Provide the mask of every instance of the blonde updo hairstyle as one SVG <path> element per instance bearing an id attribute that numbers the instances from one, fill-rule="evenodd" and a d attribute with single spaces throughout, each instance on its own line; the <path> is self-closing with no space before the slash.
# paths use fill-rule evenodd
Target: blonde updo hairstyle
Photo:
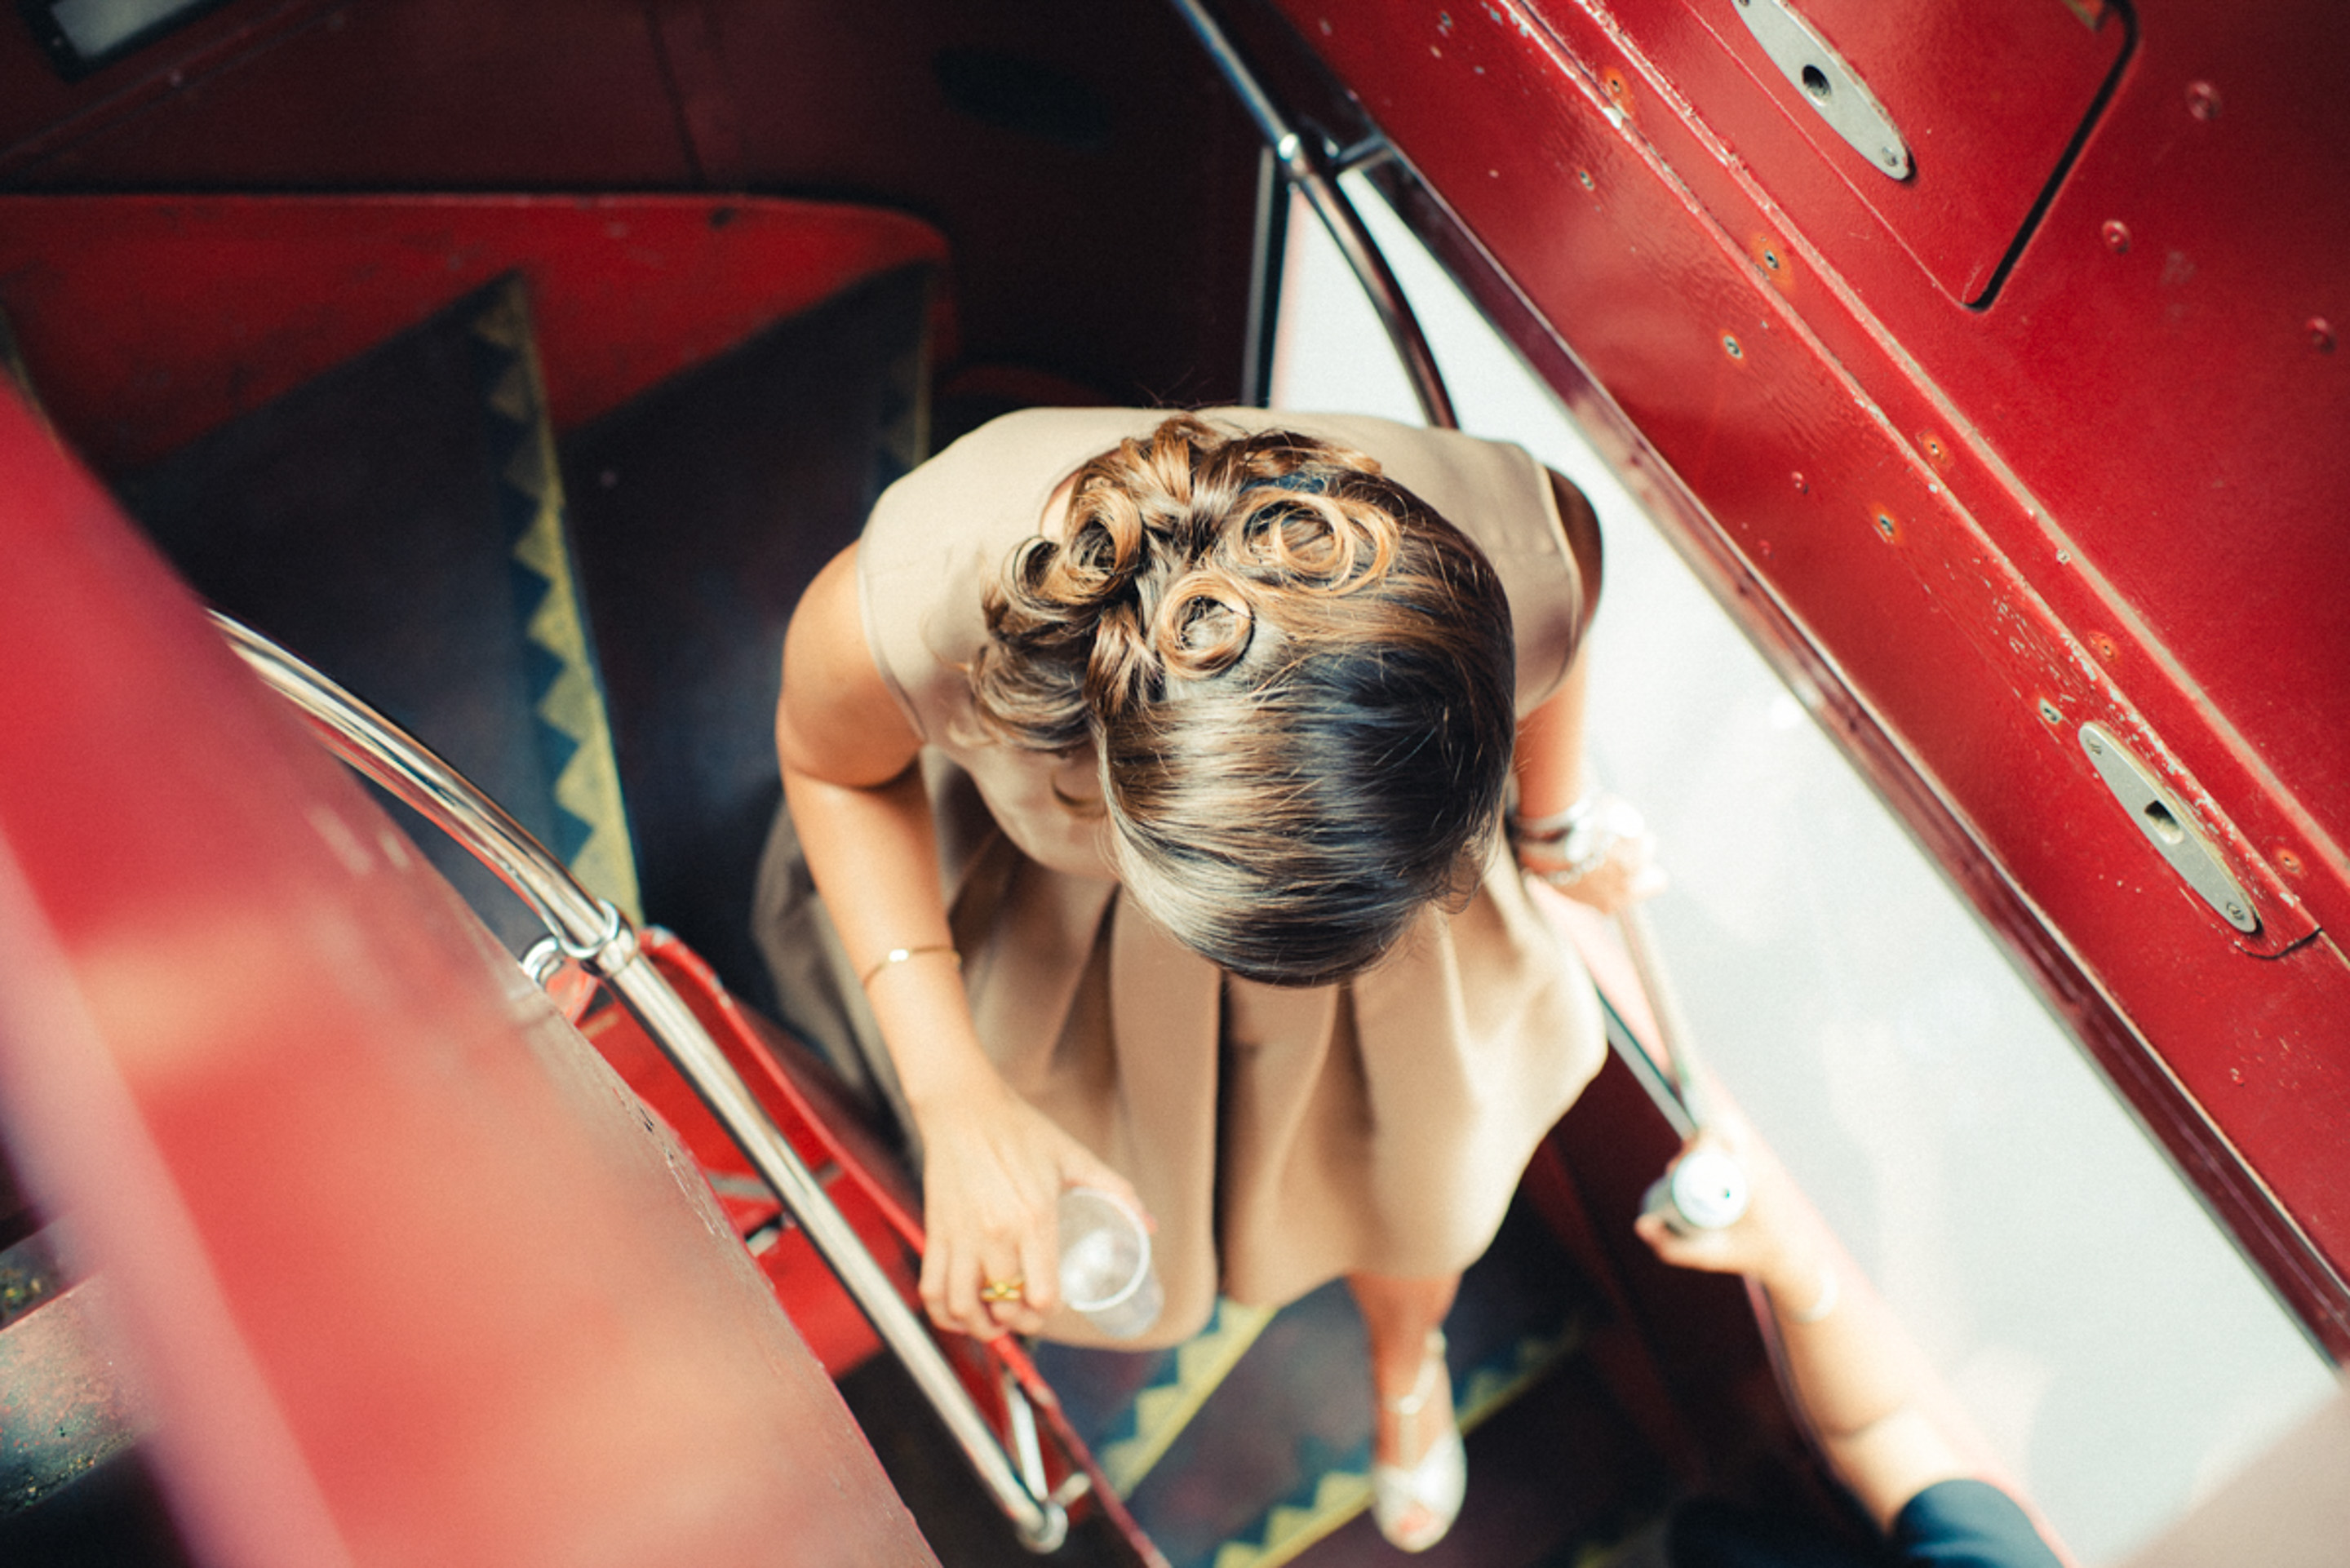
<path id="1" fill-rule="evenodd" d="M 1461 903 L 1474 888 L 1501 810 L 1513 742 L 1513 645 L 1508 607 L 1492 567 L 1468 539 L 1360 452 L 1291 431 L 1230 434 L 1180 414 L 1080 469 L 1058 540 L 1037 535 L 1017 548 L 984 604 L 991 639 L 971 672 L 981 723 L 1006 742 L 1046 753 L 1096 748 L 1114 863 L 1129 895 L 1180 940 L 1235 973 L 1275 984 L 1323 984 L 1364 970 L 1389 950 L 1423 908 Z"/>

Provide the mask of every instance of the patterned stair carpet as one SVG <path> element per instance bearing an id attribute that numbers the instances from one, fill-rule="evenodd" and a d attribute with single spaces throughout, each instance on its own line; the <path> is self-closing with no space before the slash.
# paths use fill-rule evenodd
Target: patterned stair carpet
<path id="1" fill-rule="evenodd" d="M 1170 1351 L 1137 1355 L 1040 1345 L 1037 1361 L 1145 1529 L 1177 1568 L 1266 1568 L 1301 1559 L 1331 1565 L 1385 1552 L 1367 1517 L 1372 1415 L 1361 1323 L 1343 1282 L 1335 1282 L 1273 1314 L 1224 1302 L 1201 1334 Z M 1598 1540 L 1630 1527 L 1662 1474 L 1631 1438 L 1575 1354 L 1594 1297 L 1540 1220 L 1523 1204 L 1513 1209 L 1492 1249 L 1469 1272 L 1447 1328 L 1454 1390 L 1464 1429 L 1493 1423 L 1493 1441 L 1472 1437 L 1472 1506 L 1458 1533 L 1465 1543 L 1483 1537 L 1475 1516 L 1511 1517 L 1523 1555 L 1460 1557 L 1458 1561 L 1531 1563 L 1567 1541 Z M 1553 1449 L 1570 1465 L 1578 1448 L 1609 1456 L 1572 1486 L 1547 1478 Z M 1548 1397 L 1526 1401 L 1532 1419 L 1504 1420 L 1504 1410 L 1538 1387 Z"/>
<path id="2" fill-rule="evenodd" d="M 563 471 L 636 842 L 647 917 L 671 929 L 714 965 L 737 994 L 772 1016 L 779 1011 L 747 929 L 754 872 L 781 793 L 772 731 L 785 625 L 808 579 L 857 535 L 879 491 L 925 455 L 930 268 L 912 266 L 869 278 L 653 388 L 607 417 L 561 438 Z"/>
<path id="3" fill-rule="evenodd" d="M 203 437 L 148 470 L 115 481 L 127 505 L 182 573 L 216 607 L 281 642 L 412 732 L 493 797 L 604 898 L 639 914 L 635 865 L 605 706 L 569 544 L 565 504 L 522 281 L 511 276 L 462 299 L 435 317 Z M 542 934 L 527 910 L 465 852 L 436 832 L 411 830 L 421 847 L 506 943 L 518 950 Z"/>

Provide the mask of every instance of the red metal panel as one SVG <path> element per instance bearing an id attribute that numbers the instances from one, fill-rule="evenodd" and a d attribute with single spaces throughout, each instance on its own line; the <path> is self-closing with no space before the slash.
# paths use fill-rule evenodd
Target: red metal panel
<path id="1" fill-rule="evenodd" d="M 2350 704 L 2331 672 L 2350 659 L 2350 537 L 2336 522 L 2350 495 L 2350 384 L 2306 321 L 2339 306 L 2350 243 L 2350 104 L 2309 62 L 2333 13 L 2313 5 L 2259 18 L 2199 0 L 2141 7 L 2139 43 L 2115 98 L 1989 310 L 1962 311 L 1898 249 L 1795 214 L 1867 216 L 1825 159 L 1790 196 L 1761 181 L 1667 47 L 1689 26 L 1680 0 L 1433 13 L 1403 4 L 1283 5 L 1442 199 L 1471 270 L 1490 261 L 1542 323 L 1526 341 L 1565 386 L 1587 369 L 1671 472 L 1657 484 L 1753 618 L 1799 634 L 1815 668 L 1889 738 L 1879 761 L 1918 781 L 1909 801 L 1963 879 L 1995 866 L 2011 933 L 2061 987 L 2084 975 L 2097 995 L 2056 997 L 2076 1018 L 2108 1004 L 2123 1028 L 2089 1027 L 2091 1046 L 2336 1348 L 2350 1345 L 2350 1166 L 2338 1132 L 2350 1110 L 2350 971 L 2317 926 L 2350 919 Z M 2085 763 L 2074 732 L 2094 718 L 2131 741 L 2175 786 L 2257 906 L 2262 930 L 2241 940 L 2158 858 Z M 2228 81 L 2261 82 L 2240 119 Z M 1563 337 L 1579 369 L 1541 337 Z"/>
<path id="2" fill-rule="evenodd" d="M 1914 156 L 1909 177 L 1892 180 L 1841 139 L 1766 53 L 1731 0 L 1679 0 L 1678 4 L 1619 7 L 1623 26 L 1794 223 L 1840 268 L 1891 237 L 1957 302 L 1974 303 L 1985 295 L 2077 138 L 2127 45 L 2126 17 L 2111 12 L 2091 25 L 2059 0 L 1982 0 L 1962 6 L 1887 5 L 1869 0 L 1793 0 L 1791 7 L 1833 46 L 1881 103 Z M 1552 26 L 1574 8 L 1573 0 L 1528 0 L 1528 10 Z"/>
<path id="3" fill-rule="evenodd" d="M 0 535 L 10 561 L 0 588 L 0 1120 L 40 1202 L 66 1213 L 121 1305 L 124 1337 L 160 1412 L 159 1468 L 201 1561 L 238 1564 L 933 1562 L 839 1403 L 672 1145 L 414 857 L 385 818 L 235 661 L 99 492 L 12 398 L 0 398 Z"/>
<path id="4" fill-rule="evenodd" d="M 247 184 L 307 184 L 330 169 L 346 184 L 413 189 L 425 164 L 436 189 L 677 186 L 694 173 L 640 0 L 244 0 L 68 88 L 58 82 L 19 25 L 0 46 L 0 170 L 17 174 L 37 165 L 44 183 L 120 181 L 128 168 L 147 186 L 214 182 L 232 166 Z"/>
<path id="5" fill-rule="evenodd" d="M 550 414 L 559 430 L 592 420 L 666 377 L 874 272 L 920 262 L 944 265 L 944 241 L 919 220 L 873 209 L 770 199 L 664 197 L 0 197 L 0 297 L 46 407 L 69 438 L 102 471 L 139 466 L 411 326 L 489 279 L 518 268 L 529 278 Z"/>
<path id="6" fill-rule="evenodd" d="M 957 299 L 974 358 L 1073 378 L 1086 395 L 1216 402 L 1232 397 L 1243 327 L 1255 170 L 1253 134 L 1169 7 L 1151 0 L 1033 0 L 1011 7 L 935 0 L 245 0 L 70 88 L 57 82 L 27 34 L 0 27 L 0 185 L 57 191 L 624 191 L 694 189 L 835 195 L 921 214 L 954 242 Z M 950 92 L 945 65 L 959 58 L 978 80 Z"/>

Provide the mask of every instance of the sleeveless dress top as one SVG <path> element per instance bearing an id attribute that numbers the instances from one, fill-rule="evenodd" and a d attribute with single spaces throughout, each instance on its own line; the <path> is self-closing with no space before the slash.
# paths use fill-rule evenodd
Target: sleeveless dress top
<path id="1" fill-rule="evenodd" d="M 1018 543 L 1036 534 L 1052 492 L 1087 460 L 1157 428 L 1166 410 L 1024 410 L 984 425 L 887 489 L 871 514 L 856 557 L 864 622 L 874 660 L 924 742 L 955 941 L 982 1043 L 1012 1086 L 1132 1180 L 1157 1221 L 1155 1253 L 1168 1303 L 1156 1329 L 1129 1345 L 1176 1343 L 1203 1325 L 1220 1291 L 1242 1303 L 1278 1306 L 1346 1272 L 1430 1277 L 1461 1271 L 1486 1248 L 1534 1147 L 1599 1067 L 1606 1047 L 1590 980 L 1533 902 L 1505 846 L 1497 842 L 1481 888 L 1459 912 L 1427 911 L 1388 960 L 1348 982 L 1312 989 L 1272 987 L 1231 975 L 1174 940 L 1123 895 L 1106 857 L 1095 761 L 1026 753 L 988 739 L 976 722 L 966 671 L 987 640 L 981 599 Z M 1497 571 L 1513 610 L 1521 717 L 1556 689 L 1571 656 L 1582 596 L 1547 473 L 1519 448 L 1374 419 L 1227 409 L 1201 414 L 1215 427 L 1291 429 L 1361 451 L 1479 545 Z M 836 987 L 885 1090 L 895 1083 L 852 978 Z M 793 851 L 785 829 L 763 875 L 762 924 L 775 926 Z M 1063 1310 L 1046 1336 L 1097 1343 L 1082 1318 Z"/>

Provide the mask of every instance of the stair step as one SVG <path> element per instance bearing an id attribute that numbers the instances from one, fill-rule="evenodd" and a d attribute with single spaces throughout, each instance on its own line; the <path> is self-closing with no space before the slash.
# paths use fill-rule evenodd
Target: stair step
<path id="1" fill-rule="evenodd" d="M 412 732 L 510 812 L 599 894 L 639 916 L 635 863 L 603 695 L 567 532 L 565 501 L 522 279 L 512 275 L 466 296 L 432 318 L 203 436 L 152 466 L 117 481 L 126 505 L 193 586 L 218 607 L 281 642 Z M 527 910 L 462 849 L 434 831 L 412 836 L 504 940 L 518 950 L 542 934 Z"/>
<path id="2" fill-rule="evenodd" d="M 710 961 L 738 995 L 771 1016 L 779 1011 L 749 931 L 753 881 L 781 792 L 772 730 L 785 626 L 809 578 L 856 537 L 879 491 L 926 454 L 928 337 L 934 269 L 917 264 L 864 278 L 725 352 L 680 373 L 561 440 L 563 468 L 581 572 L 610 701 L 620 776 L 629 805 L 647 911 Z"/>
<path id="3" fill-rule="evenodd" d="M 1296 1558 L 1367 1508 L 1372 1415 L 1361 1323 L 1344 1282 L 1334 1282 L 1274 1313 L 1224 1302 L 1200 1336 L 1170 1350 L 1136 1354 L 1040 1345 L 1036 1358 L 1079 1434 L 1094 1448 L 1143 1527 L 1177 1568 L 1271 1568 Z M 1597 1299 L 1537 1216 L 1523 1203 L 1513 1208 L 1493 1246 L 1468 1272 L 1446 1326 L 1456 1400 L 1464 1428 L 1475 1428 L 1573 1362 Z"/>

